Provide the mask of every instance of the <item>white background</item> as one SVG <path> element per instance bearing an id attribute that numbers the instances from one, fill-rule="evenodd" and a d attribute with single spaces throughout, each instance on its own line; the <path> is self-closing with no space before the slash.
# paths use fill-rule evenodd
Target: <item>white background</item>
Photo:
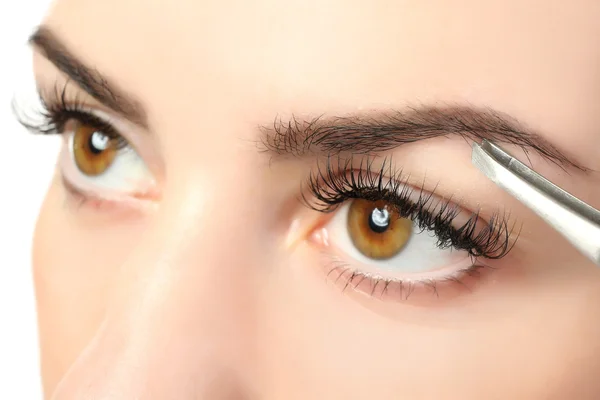
<path id="1" fill-rule="evenodd" d="M 27 39 L 48 8 L 50 0 L 0 0 L 0 399 L 35 400 L 42 398 L 39 371 L 39 356 L 31 266 L 31 241 L 36 217 L 51 175 L 59 144 L 55 138 L 34 137 L 16 123 L 11 110 L 11 99 L 32 86 L 31 63 L 31 53 L 26 44 Z M 32 93 L 30 88 L 24 93 Z"/>

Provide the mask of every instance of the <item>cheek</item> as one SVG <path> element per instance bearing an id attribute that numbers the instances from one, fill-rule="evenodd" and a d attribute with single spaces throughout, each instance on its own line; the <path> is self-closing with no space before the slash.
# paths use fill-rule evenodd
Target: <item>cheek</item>
<path id="1" fill-rule="evenodd" d="M 45 388 L 52 388 L 62 377 L 68 368 L 91 339 L 101 323 L 107 300 L 110 296 L 111 286 L 120 265 L 126 260 L 131 249 L 136 244 L 130 239 L 139 237 L 144 225 L 134 223 L 105 225 L 99 223 L 82 225 L 75 216 L 79 211 L 65 200 L 65 193 L 59 183 L 54 182 L 47 195 L 37 223 L 33 249 L 33 264 L 41 350 L 42 375 Z"/>
<path id="2" fill-rule="evenodd" d="M 259 325 L 259 365 L 264 368 L 263 377 L 274 398 L 400 398 L 448 398 L 448 393 L 460 393 L 463 399 L 487 398 L 493 392 L 500 398 L 587 398 L 586 393 L 597 393 L 600 388 L 596 378 L 600 365 L 600 347 L 590 347 L 600 335 L 600 323 L 588 318 L 600 310 L 600 281 L 597 275 L 549 282 L 539 277 L 521 284 L 507 284 L 497 288 L 488 287 L 484 294 L 470 296 L 463 304 L 430 308 L 387 303 L 350 292 L 343 293 L 331 283 L 327 283 L 311 250 L 303 250 L 275 271 L 264 292 L 265 302 L 262 307 L 264 319 Z"/>

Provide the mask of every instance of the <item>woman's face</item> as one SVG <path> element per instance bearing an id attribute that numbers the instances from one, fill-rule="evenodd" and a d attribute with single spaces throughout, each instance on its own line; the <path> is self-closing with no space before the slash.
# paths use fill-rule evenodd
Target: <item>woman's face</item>
<path id="1" fill-rule="evenodd" d="M 600 28 L 600 4 L 596 1 L 345 1 L 337 0 L 237 1 L 58 0 L 33 40 L 36 78 L 53 128 L 63 133 L 65 144 L 37 226 L 34 253 L 44 386 L 48 398 L 181 399 L 591 399 L 600 396 L 600 272 L 535 215 L 484 177 L 470 163 L 470 143 L 489 137 L 548 178 L 596 207 L 600 206 Z"/>

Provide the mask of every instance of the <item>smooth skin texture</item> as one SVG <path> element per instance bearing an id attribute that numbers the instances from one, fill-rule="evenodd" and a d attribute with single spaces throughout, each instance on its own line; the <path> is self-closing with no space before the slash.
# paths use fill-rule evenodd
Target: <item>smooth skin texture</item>
<path id="1" fill-rule="evenodd" d="M 506 209 L 523 228 L 514 250 L 476 283 L 476 289 L 446 298 L 422 293 L 423 302 L 376 298 L 352 289 L 343 291 L 326 277 L 320 250 L 308 237 L 312 221 L 325 217 L 296 201 L 312 161 L 293 159 L 275 160 L 257 150 L 260 124 L 270 125 L 276 116 L 342 115 L 371 110 L 401 110 L 412 104 L 465 104 L 502 110 L 533 129 L 590 171 L 563 170 L 531 153 L 533 168 L 595 207 L 600 207 L 600 58 L 600 3 L 594 0 L 556 1 L 415 1 L 263 0 L 234 2 L 183 0 L 57 0 L 43 23 L 79 58 L 141 101 L 149 118 L 150 131 L 131 129 L 154 171 L 160 195 L 150 208 L 134 212 L 74 204 L 57 173 L 41 211 L 34 244 L 34 266 L 41 338 L 43 385 L 48 399 L 569 399 L 600 398 L 600 271 L 523 206 L 492 184 L 470 165 L 470 145 L 459 137 L 418 142 L 393 150 L 393 158 L 418 184 L 427 176 L 426 188 L 443 197 L 459 198 L 467 209 Z M 38 84 L 51 85 L 66 78 L 36 50 L 34 62 Z M 81 91 L 80 97 L 92 106 L 103 107 Z"/>

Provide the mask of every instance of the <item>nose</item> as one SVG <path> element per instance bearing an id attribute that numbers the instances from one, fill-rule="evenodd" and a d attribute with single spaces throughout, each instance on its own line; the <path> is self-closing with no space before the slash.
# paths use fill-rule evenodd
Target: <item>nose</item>
<path id="1" fill-rule="evenodd" d="M 244 399 L 249 398 L 252 366 L 255 290 L 252 290 L 252 252 L 256 249 L 251 240 L 233 225 L 250 221 L 228 220 L 216 205 L 212 206 L 201 195 L 186 194 L 184 202 L 163 206 L 152 219 L 151 226 L 137 243 L 114 281 L 104 319 L 92 338 L 60 382 L 51 398 L 56 400 L 89 399 Z M 235 252 L 226 247 L 235 242 Z"/>

